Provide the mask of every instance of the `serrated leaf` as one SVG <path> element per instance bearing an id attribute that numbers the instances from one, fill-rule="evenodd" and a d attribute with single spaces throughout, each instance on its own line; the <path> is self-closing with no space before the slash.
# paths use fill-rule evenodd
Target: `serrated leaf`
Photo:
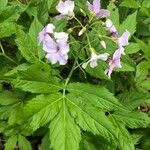
<path id="1" fill-rule="evenodd" d="M 18 145 L 20 150 L 32 150 L 31 144 L 24 136 L 20 135 L 18 137 Z"/>
<path id="2" fill-rule="evenodd" d="M 16 32 L 16 28 L 17 26 L 14 22 L 10 22 L 4 21 L 6 22 L 0 23 L 0 38 L 7 37 L 8 37 L 15 33 Z"/>
<path id="3" fill-rule="evenodd" d="M 119 150 L 134 150 L 134 144 L 132 139 L 131 136 L 128 131 L 123 124 L 120 123 L 115 117 L 116 116 L 110 116 L 110 119 L 116 128 L 118 128 L 118 138 L 119 138 L 118 142 L 119 146 Z"/>
<path id="4" fill-rule="evenodd" d="M 150 80 L 148 79 L 143 81 L 138 85 L 141 87 L 146 90 L 150 90 Z"/>
<path id="5" fill-rule="evenodd" d="M 16 21 L 18 19 L 19 15 L 18 10 L 19 12 L 19 7 L 13 6 L 7 6 L 6 8 L 5 6 L 5 10 L 4 8 L 0 13 L 0 23 L 2 23 L 4 21 L 11 22 L 12 21 Z"/>
<path id="6" fill-rule="evenodd" d="M 118 29 L 120 23 L 119 20 L 119 13 L 118 8 L 114 5 L 116 4 L 111 3 L 107 6 L 109 7 L 107 7 L 111 14 L 109 17 L 112 21 L 116 28 Z"/>
<path id="7" fill-rule="evenodd" d="M 67 106 L 63 106 L 63 107 L 60 111 L 58 115 L 53 119 L 50 125 L 50 135 L 51 145 L 54 150 L 78 150 L 79 146 L 79 143 L 81 139 L 80 128 L 75 124 L 74 120 L 70 115 L 66 107 Z"/>
<path id="8" fill-rule="evenodd" d="M 125 0 L 119 5 L 122 6 L 130 8 L 139 8 L 140 6 L 140 4 L 135 0 Z"/>
<path id="9" fill-rule="evenodd" d="M 18 97 L 13 93 L 9 91 L 5 91 L 2 93 L 0 93 L 0 105 L 10 105 L 20 101 Z"/>
<path id="10" fill-rule="evenodd" d="M 133 129 L 136 128 L 145 128 L 149 126 L 150 124 L 150 117 L 148 117 L 148 115 L 144 113 L 140 112 L 133 112 L 127 111 L 121 112 L 118 111 L 114 113 L 113 116 L 115 116 L 116 119 L 121 121 L 128 127 Z"/>
<path id="11" fill-rule="evenodd" d="M 5 145 L 5 150 L 14 150 L 16 146 L 17 142 L 17 135 L 13 135 L 10 137 L 9 138 L 6 142 Z"/>
<path id="12" fill-rule="evenodd" d="M 150 6 L 150 1 L 146 0 L 144 0 L 142 4 L 144 7 L 149 8 Z"/>
<path id="13" fill-rule="evenodd" d="M 146 61 L 142 61 L 144 62 L 139 63 L 136 68 L 136 73 L 135 78 L 138 83 L 139 83 L 145 79 L 148 73 L 148 69 L 150 68 L 150 63 Z"/>
<path id="14" fill-rule="evenodd" d="M 81 83 L 71 83 L 70 85 L 69 83 L 67 90 L 71 92 L 72 93 L 76 94 L 82 98 L 88 103 L 90 103 L 94 106 L 102 109 L 106 111 L 109 111 L 117 109 L 125 109 L 118 101 L 113 95 L 113 94 L 108 91 L 105 87 L 93 85 Z"/>
<path id="15" fill-rule="evenodd" d="M 49 133 L 48 133 L 43 137 L 42 142 L 40 146 L 41 150 L 50 150 L 51 149 L 50 146 L 50 142 Z"/>
<path id="16" fill-rule="evenodd" d="M 25 70 L 18 70 L 18 77 L 17 79 L 13 79 L 12 82 L 16 88 L 23 89 L 21 90 L 27 91 L 33 93 L 51 93 L 56 92 L 62 89 L 62 87 L 60 83 L 59 84 L 59 79 L 56 77 L 54 76 L 56 75 L 54 71 L 50 68 L 50 66 L 46 64 L 37 63 L 33 65 L 32 65 Z"/>
<path id="17" fill-rule="evenodd" d="M 120 35 L 121 34 L 124 32 L 126 31 L 124 30 L 128 30 L 131 34 L 135 34 L 134 33 L 136 30 L 136 22 L 137 24 L 136 20 L 137 12 L 134 12 L 134 13 L 128 16 L 127 17 L 125 20 L 126 21 L 123 21 L 119 28 Z"/>
<path id="18" fill-rule="evenodd" d="M 125 53 L 128 54 L 132 54 L 136 53 L 141 49 L 139 45 L 140 44 L 134 43 L 130 43 L 125 49 Z"/>
<path id="19" fill-rule="evenodd" d="M 35 48 L 34 50 L 34 44 L 33 46 L 32 41 L 28 34 L 23 31 L 19 28 L 18 28 L 16 32 L 16 37 L 17 37 L 15 41 L 17 45 L 19 50 L 24 58 L 28 61 L 32 63 L 38 60 L 37 55 L 36 56 L 37 52 Z"/>
<path id="20" fill-rule="evenodd" d="M 38 129 L 40 127 L 45 125 L 46 124 L 55 117 L 58 112 L 61 103 L 62 95 L 60 94 L 57 94 L 53 95 L 40 95 L 35 98 L 34 98 L 28 102 L 24 109 L 25 118 L 28 118 L 29 120 L 30 128 L 34 131 Z"/>
<path id="21" fill-rule="evenodd" d="M 70 111 L 72 115 L 75 119 L 77 123 L 84 131 L 88 131 L 91 132 L 96 135 L 100 135 L 102 137 L 108 142 L 113 142 L 114 139 L 117 139 L 117 129 L 115 129 L 111 123 L 105 115 L 105 114 L 96 108 L 89 104 L 84 100 L 87 98 L 78 97 L 74 94 L 68 94 L 66 97 L 71 108 L 70 107 Z"/>
<path id="22" fill-rule="evenodd" d="M 8 0 L 1 0 L 0 3 L 1 8 L 0 9 L 1 9 L 7 6 Z"/>
<path id="23" fill-rule="evenodd" d="M 37 54 L 40 60 L 41 59 L 42 59 L 44 55 L 44 51 L 42 49 L 38 44 L 38 35 L 41 30 L 43 26 L 42 25 L 36 17 L 35 17 L 30 27 L 29 31 L 30 41 L 31 39 L 34 46 L 35 44 L 35 48 L 37 52 Z"/>
<path id="24" fill-rule="evenodd" d="M 140 91 L 139 92 L 136 90 L 130 90 L 132 91 L 128 91 L 123 93 L 118 96 L 118 99 L 119 97 L 121 103 L 128 108 L 132 110 L 135 109 L 141 105 L 139 104 L 142 104 L 149 101 L 150 99 L 150 95 L 148 93 L 144 93 Z"/>

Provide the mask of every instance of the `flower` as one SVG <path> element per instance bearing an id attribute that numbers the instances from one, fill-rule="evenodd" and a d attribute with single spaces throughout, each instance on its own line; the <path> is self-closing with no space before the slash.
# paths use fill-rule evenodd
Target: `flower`
<path id="1" fill-rule="evenodd" d="M 106 27 L 110 34 L 114 37 L 118 37 L 118 33 L 115 26 L 113 24 L 111 20 L 109 19 L 107 19 L 105 23 L 106 25 Z"/>
<path id="2" fill-rule="evenodd" d="M 124 53 L 124 47 L 122 46 L 125 46 L 129 44 L 128 42 L 130 34 L 127 30 L 122 34 L 122 36 L 117 39 L 118 49 L 114 52 L 112 60 L 111 59 L 109 63 L 109 67 L 105 72 L 106 75 L 107 73 L 110 79 L 112 72 L 114 69 L 115 68 L 119 68 L 123 67 L 121 65 L 121 55 L 126 53 Z"/>
<path id="3" fill-rule="evenodd" d="M 106 9 L 101 9 L 100 0 L 93 0 L 93 4 L 90 4 L 87 0 L 87 5 L 89 10 L 93 12 L 94 12 L 94 13 L 97 17 L 104 18 L 109 16 L 110 14 L 110 12 Z"/>
<path id="4" fill-rule="evenodd" d="M 52 64 L 56 64 L 58 62 L 61 64 L 59 65 L 64 65 L 66 64 L 68 59 L 69 45 L 67 42 L 68 40 L 68 34 L 64 32 L 54 32 L 55 26 L 51 24 L 49 25 L 47 25 L 39 34 L 39 43 L 42 43 L 43 45 L 43 49 L 46 53 L 47 51 L 46 57 Z"/>
<path id="5" fill-rule="evenodd" d="M 61 0 L 60 0 L 57 6 L 56 5 L 56 10 L 57 8 L 58 12 L 60 12 L 60 15 L 59 15 L 55 17 L 59 20 L 63 18 L 69 19 L 74 16 L 74 15 L 73 11 L 75 6 L 73 1 L 69 0 L 67 0 L 64 2 Z"/>
<path id="6" fill-rule="evenodd" d="M 111 59 L 109 62 L 109 68 L 105 70 L 105 74 L 108 74 L 109 79 L 110 78 L 113 70 L 115 69 L 113 68 L 121 68 L 122 67 L 121 64 L 121 58 L 122 50 L 121 49 L 117 49 L 113 55 L 112 61 Z"/>
<path id="7" fill-rule="evenodd" d="M 49 24 L 44 28 L 43 29 L 39 34 L 38 39 L 39 37 L 39 44 L 41 44 L 43 42 L 45 45 L 46 43 L 49 38 L 49 34 L 50 34 L 54 33 L 55 27 L 53 24 Z"/>
<path id="8" fill-rule="evenodd" d="M 93 68 L 95 68 L 98 64 L 97 65 L 97 60 L 100 60 L 98 59 L 105 61 L 108 59 L 109 54 L 107 53 L 102 54 L 98 55 L 94 52 L 92 50 L 91 59 L 85 63 L 83 63 L 82 67 L 85 69 L 90 62 L 90 67 Z"/>

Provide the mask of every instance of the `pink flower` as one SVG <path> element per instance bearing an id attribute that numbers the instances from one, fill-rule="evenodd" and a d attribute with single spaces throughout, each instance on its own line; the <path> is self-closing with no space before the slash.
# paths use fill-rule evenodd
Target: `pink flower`
<path id="1" fill-rule="evenodd" d="M 60 0 L 57 6 L 56 7 L 56 8 L 60 14 L 61 15 L 56 16 L 57 19 L 63 19 L 61 18 L 71 19 L 72 16 L 73 18 L 74 14 L 73 12 L 74 8 L 74 2 L 70 0 L 66 0 L 64 3 L 62 0 Z"/>
<path id="2" fill-rule="evenodd" d="M 124 54 L 124 47 L 122 46 L 125 46 L 129 44 L 128 42 L 130 34 L 127 30 L 122 34 L 122 36 L 117 39 L 118 48 L 113 55 L 112 61 L 111 59 L 109 63 L 109 67 L 105 72 L 106 75 L 107 73 L 110 79 L 112 72 L 114 69 L 115 68 L 119 68 L 123 67 L 121 65 L 121 55 Z"/>
<path id="3" fill-rule="evenodd" d="M 87 5 L 89 10 L 93 12 L 94 12 L 95 15 L 100 18 L 104 18 L 109 16 L 110 14 L 110 12 L 106 9 L 101 9 L 100 0 L 93 0 L 93 4 L 90 4 L 87 0 Z"/>
<path id="4" fill-rule="evenodd" d="M 59 65 L 64 65 L 66 64 L 68 59 L 69 45 L 67 42 L 68 40 L 68 34 L 64 32 L 54 32 L 55 26 L 51 26 L 51 27 L 54 27 L 52 28 L 47 28 L 50 27 L 50 26 L 46 26 L 39 34 L 39 43 L 42 43 L 43 45 L 43 49 L 46 53 L 47 52 L 46 58 L 53 64 L 56 64 L 58 62 L 61 64 Z M 47 30 L 49 29 L 54 29 L 52 30 Z"/>
<path id="5" fill-rule="evenodd" d="M 98 65 L 97 62 L 99 60 L 101 60 L 106 61 L 108 58 L 109 54 L 107 53 L 97 55 L 96 53 L 92 51 L 91 57 L 92 58 L 81 66 L 85 69 L 90 62 L 90 67 L 93 68 L 94 68 Z"/>

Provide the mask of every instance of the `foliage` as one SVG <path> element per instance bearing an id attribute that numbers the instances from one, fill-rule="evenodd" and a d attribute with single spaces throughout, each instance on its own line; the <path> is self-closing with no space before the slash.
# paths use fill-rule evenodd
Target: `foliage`
<path id="1" fill-rule="evenodd" d="M 92 69 L 89 64 L 85 69 L 81 65 L 90 59 L 90 48 L 92 47 L 96 53 L 103 53 L 106 51 L 109 53 L 109 59 L 111 59 L 117 47 L 116 39 L 112 38 L 108 33 L 104 24 L 106 19 L 99 19 L 93 16 L 93 13 L 88 10 L 85 0 L 74 0 L 75 4 L 75 17 L 69 20 L 64 19 L 58 20 L 54 17 L 58 14 L 56 7 L 58 0 L 0 0 L 0 55 L 1 59 L 0 70 L 0 130 L 1 136 L 0 142 L 4 141 L 2 144 L 5 150 L 12 150 L 14 149 L 27 150 L 37 149 L 46 150 L 133 150 L 137 149 L 149 150 L 150 146 L 150 135 L 149 137 L 150 123 L 149 111 L 150 105 L 150 74 L 149 76 L 150 64 L 150 3 L 148 0 L 125 0 L 117 1 L 113 0 L 109 2 L 101 0 L 102 7 L 107 8 L 111 14 L 108 18 L 111 19 L 120 36 L 127 29 L 131 34 L 129 45 L 125 47 L 125 53 L 121 59 L 122 68 L 115 68 L 110 78 L 104 73 L 109 66 L 108 61 L 98 60 L 98 65 Z M 56 32 L 67 32 L 69 35 L 69 43 L 70 49 L 68 63 L 62 66 L 58 63 L 53 65 L 45 58 L 46 53 L 39 44 L 38 39 L 38 33 L 49 23 L 53 23 L 56 27 Z M 86 27 L 81 36 L 77 36 L 84 26 Z M 99 42 L 103 40 L 106 44 L 106 49 Z"/>

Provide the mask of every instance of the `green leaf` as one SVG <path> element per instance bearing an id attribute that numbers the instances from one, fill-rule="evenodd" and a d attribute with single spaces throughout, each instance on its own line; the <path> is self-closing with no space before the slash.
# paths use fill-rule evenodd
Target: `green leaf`
<path id="1" fill-rule="evenodd" d="M 50 150 L 51 149 L 50 146 L 50 142 L 49 133 L 47 133 L 42 140 L 41 147 L 40 145 L 41 149 L 42 150 Z"/>
<path id="2" fill-rule="evenodd" d="M 101 61 L 99 61 L 98 64 L 98 66 L 94 68 L 92 68 L 88 65 L 85 70 L 86 70 L 86 72 L 90 74 L 92 76 L 96 78 L 103 79 L 104 79 L 108 80 L 108 76 L 104 73 L 107 68 L 107 64 L 105 62 Z"/>
<path id="3" fill-rule="evenodd" d="M 107 10 L 109 10 L 111 15 L 108 17 L 110 18 L 117 29 L 119 28 L 119 23 L 120 25 L 119 18 L 119 13 L 118 9 L 115 5 L 114 3 L 110 3 L 107 8 L 109 9 Z"/>
<path id="4" fill-rule="evenodd" d="M 135 78 L 138 83 L 139 83 L 144 80 L 146 79 L 148 73 L 148 69 L 150 69 L 150 63 L 146 61 L 143 61 L 137 65 L 136 69 L 136 73 Z"/>
<path id="5" fill-rule="evenodd" d="M 128 30 L 131 34 L 135 34 L 134 33 L 136 30 L 136 25 L 137 21 L 136 20 L 137 12 L 134 12 L 134 13 L 128 16 L 125 21 L 122 21 L 124 22 L 120 25 L 119 29 L 119 33 L 122 34 L 124 32 L 126 31 L 124 30 Z"/>
<path id="6" fill-rule="evenodd" d="M 3 9 L 0 13 L 0 23 L 4 22 L 5 21 L 9 22 L 13 22 L 17 20 L 19 19 L 17 18 L 19 18 L 22 11 L 22 9 L 18 6 L 14 6 L 16 5 L 12 6 L 8 6 Z"/>
<path id="7" fill-rule="evenodd" d="M 23 31 L 19 28 L 18 28 L 16 32 L 16 39 L 15 41 L 17 45 L 19 50 L 24 58 L 28 61 L 32 63 L 38 60 L 37 55 L 38 57 L 37 50 L 38 49 L 34 49 L 35 44 L 34 46 L 32 42 L 32 41 L 29 35 Z"/>
<path id="8" fill-rule="evenodd" d="M 128 131 L 123 124 L 120 123 L 115 117 L 116 116 L 111 115 L 109 119 L 110 119 L 115 127 L 118 128 L 118 141 L 119 145 L 118 143 L 119 147 L 119 150 L 134 150 L 135 148 L 134 149 L 134 144 L 132 139 L 131 136 Z"/>
<path id="9" fill-rule="evenodd" d="M 20 150 L 32 150 L 31 144 L 24 136 L 20 135 L 18 137 L 18 145 Z"/>
<path id="10" fill-rule="evenodd" d="M 14 150 L 16 146 L 17 142 L 17 135 L 13 135 L 10 137 L 9 138 L 6 142 L 5 145 L 5 150 Z"/>
<path id="11" fill-rule="evenodd" d="M 119 5 L 122 6 L 130 8 L 139 8 L 140 6 L 140 4 L 135 0 L 125 0 Z"/>
<path id="12" fill-rule="evenodd" d="M 10 105 L 20 101 L 18 97 L 13 93 L 9 91 L 5 91 L 2 93 L 0 93 L 0 105 Z"/>
<path id="13" fill-rule="evenodd" d="M 1 8 L 0 9 L 1 9 L 7 6 L 8 0 L 1 0 L 0 3 Z"/>
<path id="14" fill-rule="evenodd" d="M 56 73 L 52 70 L 48 64 L 37 63 L 33 65 L 32 65 L 26 70 L 18 70 L 18 75 L 17 79 L 13 79 L 12 82 L 16 88 L 23 89 L 21 90 L 27 91 L 33 93 L 52 93 L 61 90 L 62 88 L 61 83 L 60 85 L 59 80 L 56 76 L 55 78 Z"/>
<path id="15" fill-rule="evenodd" d="M 140 91 L 135 90 L 131 90 L 131 91 L 124 92 L 117 97 L 119 98 L 121 103 L 128 108 L 132 110 L 136 109 L 137 108 L 142 104 L 149 101 L 150 99 L 150 94 L 148 93 L 144 93 Z"/>
<path id="16" fill-rule="evenodd" d="M 50 95 L 40 95 L 34 98 L 28 102 L 24 109 L 25 118 L 29 119 L 30 126 L 29 128 L 33 131 L 37 130 L 40 127 L 45 125 L 46 124 L 55 117 L 58 112 L 61 103 L 62 97 L 62 95 L 61 94 L 57 94 L 53 95 L 54 94 Z"/>
<path id="17" fill-rule="evenodd" d="M 142 4 L 144 7 L 149 8 L 150 6 L 150 1 L 146 0 L 144 0 Z"/>
<path id="18" fill-rule="evenodd" d="M 60 111 L 58 115 L 53 119 L 50 125 L 50 135 L 51 145 L 54 150 L 78 150 L 79 146 L 79 143 L 81 139 L 80 130 L 80 128 L 75 124 L 74 120 L 70 115 L 66 107 L 67 106 L 63 106 L 63 107 Z"/>
<path id="19" fill-rule="evenodd" d="M 140 86 L 144 89 L 146 90 L 150 90 L 150 79 L 142 81 L 139 85 Z"/>
<path id="20" fill-rule="evenodd" d="M 91 132 L 96 135 L 99 135 L 104 138 L 107 142 L 112 142 L 113 144 L 113 140 L 117 139 L 117 128 L 115 129 L 112 124 L 101 110 L 97 109 L 99 108 L 94 107 L 90 104 L 85 101 L 87 99 L 76 95 L 77 94 L 68 94 L 66 97 L 70 106 L 70 110 L 71 114 L 75 119 L 77 123 L 84 131 L 88 131 Z M 95 98 L 91 99 L 94 100 L 94 99 Z"/>
<path id="21" fill-rule="evenodd" d="M 14 22 L 10 22 L 4 21 L 6 22 L 0 23 L 0 38 L 7 37 L 8 37 L 15 33 L 16 32 L 16 28 L 17 26 Z"/>
<path id="22" fill-rule="evenodd" d="M 130 42 L 130 43 L 125 49 L 125 53 L 128 54 L 132 54 L 136 53 L 140 50 L 142 49 L 140 48 L 139 44 Z"/>
<path id="23" fill-rule="evenodd" d="M 133 129 L 136 128 L 145 128 L 149 126 L 150 124 L 150 118 L 147 114 L 140 112 L 136 112 L 124 111 L 120 112 L 122 111 L 118 111 L 114 113 L 113 116 L 115 116 L 116 119 L 121 121 L 128 127 Z"/>
<path id="24" fill-rule="evenodd" d="M 108 91 L 105 87 L 93 85 L 81 83 L 71 83 L 70 85 L 69 83 L 67 90 L 74 94 L 78 95 L 79 99 L 80 97 L 86 100 L 83 101 L 87 101 L 86 102 L 91 104 L 96 107 L 103 109 L 101 110 L 109 111 L 121 109 L 125 109 L 118 101 L 113 95 L 113 94 Z"/>
<path id="25" fill-rule="evenodd" d="M 150 46 L 141 40 L 140 40 L 136 38 L 135 39 L 137 43 L 138 43 L 140 48 L 144 53 L 147 60 L 150 60 L 150 51 L 149 50 Z"/>

